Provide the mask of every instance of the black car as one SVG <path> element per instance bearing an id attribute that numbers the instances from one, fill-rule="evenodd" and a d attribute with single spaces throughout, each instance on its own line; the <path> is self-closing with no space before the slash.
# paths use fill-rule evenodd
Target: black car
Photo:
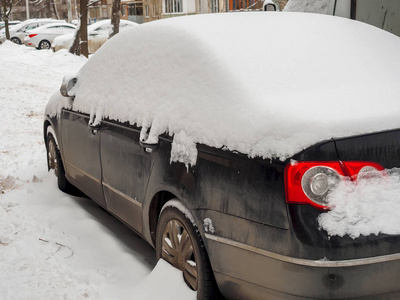
<path id="1" fill-rule="evenodd" d="M 198 299 L 292 299 L 309 298 L 328 299 L 398 297 L 400 292 L 400 235 L 382 231 L 377 234 L 331 234 L 317 220 L 335 210 L 328 197 L 343 181 L 355 185 L 361 177 L 391 176 L 387 170 L 400 167 L 400 88 L 392 83 L 400 76 L 400 42 L 397 37 L 365 24 L 340 18 L 306 14 L 258 12 L 209 15 L 174 18 L 141 25 L 112 38 L 91 58 L 76 76 L 66 76 L 60 91 L 53 96 L 46 109 L 44 131 L 49 169 L 54 169 L 60 189 L 67 192 L 77 188 L 134 230 L 156 249 L 157 255 L 181 270 L 188 286 L 197 292 Z"/>

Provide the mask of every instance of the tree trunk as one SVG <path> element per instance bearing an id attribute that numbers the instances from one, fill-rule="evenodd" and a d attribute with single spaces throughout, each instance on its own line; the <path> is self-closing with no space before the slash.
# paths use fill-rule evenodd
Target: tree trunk
<path id="1" fill-rule="evenodd" d="M 5 29 L 6 39 L 9 40 L 10 40 L 10 35 L 9 30 L 8 19 L 10 12 L 11 14 L 12 6 L 12 1 L 9 1 L 8 4 L 9 4 L 7 8 L 7 0 L 2 0 L 3 16 L 3 17 L 5 24 Z"/>
<path id="2" fill-rule="evenodd" d="M 88 10 L 87 6 L 88 4 L 88 0 L 80 0 L 80 8 L 81 12 L 80 19 L 80 54 L 86 56 L 84 57 L 88 57 L 88 43 L 87 28 L 87 24 Z"/>
<path id="3" fill-rule="evenodd" d="M 47 14 L 47 18 L 51 18 L 52 17 L 51 10 L 51 6 L 50 1 L 52 0 L 46 0 L 46 6 Z"/>
<path id="4" fill-rule="evenodd" d="M 73 43 L 68 51 L 72 54 L 80 56 L 80 37 L 81 27 L 80 22 L 79 20 L 79 24 L 75 32 L 73 40 Z"/>
<path id="5" fill-rule="evenodd" d="M 56 2 L 55 4 L 56 0 L 53 0 L 52 3 L 54 13 L 56 17 L 56 19 L 60 20 L 60 18 L 57 11 L 56 6 Z"/>
<path id="6" fill-rule="evenodd" d="M 120 14 L 121 5 L 121 0 L 113 0 L 112 11 L 111 23 L 113 26 L 113 31 L 111 35 L 110 34 L 110 38 L 117 34 L 119 32 Z"/>

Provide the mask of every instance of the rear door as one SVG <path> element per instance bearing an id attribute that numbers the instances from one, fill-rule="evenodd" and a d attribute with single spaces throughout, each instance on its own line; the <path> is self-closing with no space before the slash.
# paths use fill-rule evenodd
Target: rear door
<path id="1" fill-rule="evenodd" d="M 142 207 L 149 177 L 154 159 L 154 153 L 145 152 L 139 143 L 140 133 L 140 129 L 132 126 L 126 123 L 122 124 L 114 121 L 103 121 L 102 126 L 101 149 L 101 157 L 103 176 L 103 185 L 104 193 L 107 204 L 107 209 L 116 215 L 139 232 L 142 232 Z"/>

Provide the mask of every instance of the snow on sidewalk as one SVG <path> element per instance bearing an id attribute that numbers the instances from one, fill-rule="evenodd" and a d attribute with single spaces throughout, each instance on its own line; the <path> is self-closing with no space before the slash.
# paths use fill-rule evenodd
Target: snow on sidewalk
<path id="1" fill-rule="evenodd" d="M 86 58 L 73 56 L 65 51 L 54 53 L 50 51 L 39 51 L 7 42 L 0 46 L 0 102 L 2 106 L 0 113 L 0 289 L 1 299 L 178 299 L 195 299 L 197 294 L 187 288 L 180 272 L 163 262 L 159 262 L 153 271 L 155 264 L 155 252 L 150 246 L 121 223 L 101 209 L 90 199 L 70 196 L 59 191 L 54 174 L 47 172 L 45 147 L 43 140 L 42 127 L 44 108 L 51 95 L 58 89 L 65 73 L 75 72 L 86 62 Z"/>

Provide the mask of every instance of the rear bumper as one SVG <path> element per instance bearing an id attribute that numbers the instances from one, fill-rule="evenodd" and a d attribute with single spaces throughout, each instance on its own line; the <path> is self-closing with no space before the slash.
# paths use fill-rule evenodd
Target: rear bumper
<path id="1" fill-rule="evenodd" d="M 321 260 L 317 261 L 294 258 L 280 255 L 210 234 L 206 234 L 209 254 L 218 284 L 223 294 L 230 299 L 338 299 L 364 298 L 369 297 L 387 299 L 398 299 L 400 295 L 400 253 L 390 255 L 371 258 L 337 261 Z"/>

